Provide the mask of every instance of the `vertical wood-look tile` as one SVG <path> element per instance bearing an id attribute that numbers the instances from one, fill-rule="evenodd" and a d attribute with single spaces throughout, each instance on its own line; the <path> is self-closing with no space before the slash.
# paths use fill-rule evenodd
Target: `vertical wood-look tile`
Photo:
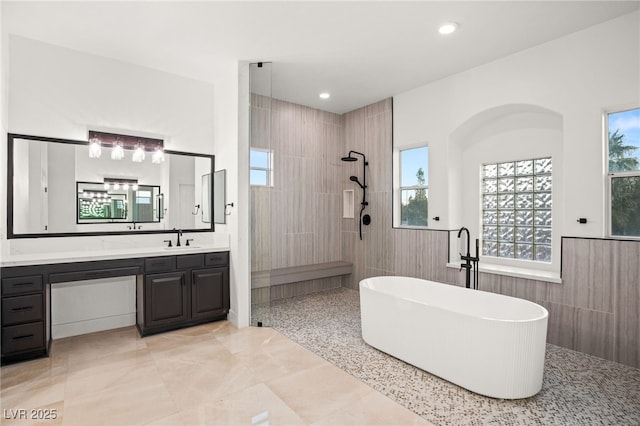
<path id="1" fill-rule="evenodd" d="M 372 268 L 367 267 L 365 270 L 365 274 L 363 278 L 367 278 L 381 276 L 392 276 L 396 275 L 391 271 L 385 270 L 384 269 Z"/>
<path id="2" fill-rule="evenodd" d="M 363 242 L 359 240 L 358 232 L 342 232 L 342 251 L 343 261 L 353 262 L 353 273 L 347 278 L 343 278 L 343 285 L 356 291 L 358 288 L 359 281 L 364 278 L 365 272 L 365 248 Z"/>
<path id="3" fill-rule="evenodd" d="M 613 359 L 613 344 L 614 316 L 609 313 L 596 311 L 545 301 L 537 301 L 549 311 L 547 342 L 607 359 Z"/>
<path id="4" fill-rule="evenodd" d="M 366 118 L 375 116 L 389 112 L 391 112 L 392 108 L 392 98 L 387 98 L 382 100 L 366 106 L 364 108 L 364 114 Z"/>
<path id="5" fill-rule="evenodd" d="M 553 300 L 567 305 L 607 312 L 613 312 L 612 294 L 616 263 L 612 250 L 613 246 L 607 241 L 601 240 L 564 238 L 563 243 L 563 252 L 562 256 L 563 266 L 563 285 L 550 288 L 549 300 Z"/>
<path id="6" fill-rule="evenodd" d="M 615 288 L 615 324 L 614 341 L 615 351 L 614 360 L 640 369 L 640 247 L 640 243 L 622 241 L 613 243 L 616 247 L 615 252 L 619 267 L 618 275 Z"/>
<path id="7" fill-rule="evenodd" d="M 345 163 L 340 160 L 342 156 L 347 155 L 344 151 L 342 142 L 343 126 L 320 122 L 316 124 L 316 130 L 319 134 L 319 141 L 316 147 L 315 161 L 317 165 L 316 170 L 316 191 L 320 193 L 328 193 L 337 194 L 342 192 L 343 186 L 347 183 L 343 179 L 344 167 Z"/>
<path id="8" fill-rule="evenodd" d="M 394 266 L 393 268 L 395 275 L 402 276 L 414 277 L 417 270 L 417 231 L 406 229 L 396 229 L 393 230 L 395 254 L 394 255 Z"/>
<path id="9" fill-rule="evenodd" d="M 377 115 L 366 118 L 365 125 L 365 152 L 369 163 L 367 180 L 368 190 L 373 192 L 380 191 L 392 191 L 392 121 L 391 112 L 387 111 Z M 393 208 L 390 204 L 389 209 Z"/>
<path id="10" fill-rule="evenodd" d="M 271 269 L 271 243 L 271 218 L 270 214 L 271 198 L 270 188 L 251 187 L 251 221 L 252 225 L 251 240 L 251 247 L 252 251 L 251 262 L 251 267 L 252 271 L 259 271 Z"/>
<path id="11" fill-rule="evenodd" d="M 341 239 L 342 233 L 339 226 L 342 209 L 342 197 L 337 194 L 317 194 L 314 220 L 315 248 L 315 254 L 314 263 L 319 263 L 342 260 L 342 248 Z"/>
<path id="12" fill-rule="evenodd" d="M 344 123 L 345 135 L 344 139 L 345 149 L 345 156 L 349 150 L 352 150 L 364 153 L 365 143 L 365 120 L 364 109 L 363 108 L 344 114 Z"/>
<path id="13" fill-rule="evenodd" d="M 314 225 L 312 219 L 315 215 L 315 189 L 313 186 L 313 174 L 314 160 L 307 158 L 285 156 L 282 166 L 282 170 L 283 178 L 280 184 L 282 186 L 284 198 L 282 204 L 273 206 L 274 218 L 278 217 L 284 224 L 283 228 L 285 233 L 290 233 L 313 232 Z"/>
<path id="14" fill-rule="evenodd" d="M 375 192 L 370 194 L 368 212 L 371 217 L 371 224 L 367 226 L 368 231 L 364 239 L 366 250 L 366 267 L 389 271 L 393 271 L 395 259 L 394 252 L 395 251 L 394 244 L 393 231 L 391 221 L 391 210 L 389 207 L 391 203 L 391 194 L 388 192 Z"/>
<path id="15" fill-rule="evenodd" d="M 457 278 L 452 280 L 452 276 L 458 277 L 454 270 L 447 271 L 446 265 L 447 259 L 447 233 L 440 231 L 416 230 L 417 236 L 417 244 L 416 248 L 417 256 L 417 267 L 416 276 L 425 279 L 439 282 L 452 283 L 457 283 Z M 450 271 L 454 271 L 453 275 Z"/>
<path id="16" fill-rule="evenodd" d="M 250 133 L 251 147 L 264 148 L 270 148 L 271 136 L 271 128 L 272 110 L 270 98 L 254 94 L 251 94 L 251 124 Z"/>
<path id="17" fill-rule="evenodd" d="M 272 268 L 279 268 L 304 265 L 313 263 L 314 251 L 314 239 L 315 237 L 313 233 L 286 233 L 272 236 L 272 240 L 276 242 L 273 246 L 272 259 Z"/>

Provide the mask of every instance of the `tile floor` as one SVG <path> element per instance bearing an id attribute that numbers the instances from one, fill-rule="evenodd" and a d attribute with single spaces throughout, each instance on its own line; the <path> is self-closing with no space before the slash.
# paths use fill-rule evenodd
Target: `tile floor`
<path id="1" fill-rule="evenodd" d="M 274 328 L 390 398 L 437 425 L 508 425 L 512 426 L 549 425 L 574 425 L 579 426 L 602 425 L 640 425 L 640 369 L 634 368 L 553 345 L 547 345 L 543 386 L 541 392 L 530 398 L 515 400 L 502 400 L 485 397 L 466 390 L 392 357 L 367 345 L 361 338 L 359 292 L 344 288 L 308 295 L 271 304 L 270 317 Z"/>
<path id="2" fill-rule="evenodd" d="M 54 341 L 50 357 L 1 367 L 0 419 L 3 425 L 55 424 L 72 425 L 280 425 L 331 425 L 352 424 L 375 425 L 429 425 L 427 421 L 271 328 L 236 328 L 225 320 L 177 331 L 141 338 L 133 327 L 68 338 Z M 26 410 L 27 417 L 39 413 L 55 413 L 57 418 L 53 420 L 15 419 L 22 413 L 19 409 Z"/>

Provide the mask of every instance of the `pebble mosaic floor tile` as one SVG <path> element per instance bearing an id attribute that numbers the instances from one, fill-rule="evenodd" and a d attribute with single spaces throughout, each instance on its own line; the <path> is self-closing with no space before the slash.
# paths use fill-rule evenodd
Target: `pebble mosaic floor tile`
<path id="1" fill-rule="evenodd" d="M 359 296 L 357 291 L 342 288 L 272 303 L 270 315 L 273 328 L 345 371 L 436 425 L 640 425 L 640 370 L 620 364 L 549 344 L 547 346 L 543 387 L 540 393 L 531 398 L 516 400 L 502 400 L 485 397 L 466 390 L 392 357 L 366 344 L 361 338 Z"/>

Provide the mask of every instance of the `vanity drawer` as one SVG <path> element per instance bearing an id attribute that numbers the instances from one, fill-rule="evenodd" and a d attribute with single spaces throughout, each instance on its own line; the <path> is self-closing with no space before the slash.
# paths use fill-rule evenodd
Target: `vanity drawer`
<path id="1" fill-rule="evenodd" d="M 6 327 L 2 327 L 2 351 L 3 355 L 30 350 L 44 348 L 44 326 L 42 322 Z"/>
<path id="2" fill-rule="evenodd" d="M 228 252 L 220 252 L 216 253 L 209 253 L 205 254 L 205 266 L 228 266 Z"/>
<path id="3" fill-rule="evenodd" d="M 177 256 L 176 261 L 177 265 L 177 269 L 182 269 L 198 267 L 202 267 L 203 263 L 203 254 L 192 254 L 190 255 L 183 255 Z"/>
<path id="4" fill-rule="evenodd" d="M 145 273 L 165 272 L 169 272 L 175 270 L 176 266 L 176 260 L 175 256 L 168 256 L 166 257 L 161 257 L 149 258 L 145 259 Z"/>
<path id="5" fill-rule="evenodd" d="M 43 298 L 42 294 L 11 297 L 2 299 L 2 325 L 9 325 L 35 321 L 39 321 L 43 319 Z"/>
<path id="6" fill-rule="evenodd" d="M 2 296 L 7 296 L 38 292 L 43 290 L 43 282 L 42 275 L 35 275 L 31 276 L 8 278 L 2 278 Z"/>

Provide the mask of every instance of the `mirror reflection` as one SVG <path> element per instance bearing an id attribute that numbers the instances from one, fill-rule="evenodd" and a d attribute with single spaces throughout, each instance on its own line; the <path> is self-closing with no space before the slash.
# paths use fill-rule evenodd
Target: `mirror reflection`
<path id="1" fill-rule="evenodd" d="M 113 182 L 105 181 L 105 183 L 77 182 L 77 223 L 131 222 L 140 223 L 159 222 L 161 218 L 161 211 L 163 207 L 162 196 L 159 186 L 138 185 L 137 182 Z"/>
<path id="2" fill-rule="evenodd" d="M 212 208 L 213 190 L 210 180 L 214 166 L 213 156 L 165 151 L 163 161 L 153 161 L 153 153 L 134 158 L 135 150 L 126 148 L 102 146 L 100 155 L 91 154 L 89 142 L 9 134 L 9 154 L 8 211 L 11 236 L 29 234 L 48 235 L 76 233 L 123 233 L 134 229 L 146 232 L 180 229 L 184 231 L 213 231 Z"/>

